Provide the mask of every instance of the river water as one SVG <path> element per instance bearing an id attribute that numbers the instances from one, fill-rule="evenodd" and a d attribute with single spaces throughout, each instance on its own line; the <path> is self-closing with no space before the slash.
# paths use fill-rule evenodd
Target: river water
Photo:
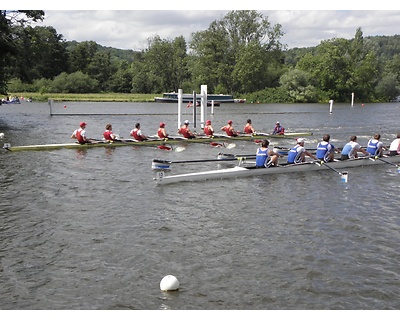
<path id="1" fill-rule="evenodd" d="M 151 147 L 130 147 L 22 152 L 0 150 L 0 309 L 7 310 L 281 310 L 383 310 L 400 308 L 400 217 L 399 212 L 400 174 L 390 165 L 349 169 L 349 180 L 345 184 L 334 171 L 290 174 L 156 186 L 151 165 L 152 158 L 172 160 L 213 159 L 219 152 L 254 154 L 258 145 L 250 142 L 240 142 L 225 148 L 215 148 L 206 144 L 176 145 L 169 151 Z M 141 103 L 54 103 L 50 112 L 48 103 L 22 102 L 22 105 L 0 105 L 0 131 L 6 135 L 0 142 L 21 145 L 71 142 L 70 136 L 81 120 L 87 122 L 88 136 L 100 139 L 106 123 L 112 123 L 114 132 L 126 137 L 137 121 L 145 134 L 155 134 L 160 121 L 167 122 L 167 132 L 175 133 L 177 125 L 177 106 L 173 104 Z M 328 104 L 223 104 L 208 115 L 217 131 L 230 118 L 239 131 L 250 117 L 256 130 L 269 133 L 278 119 L 289 132 L 309 131 L 315 133 L 307 139 L 306 146 L 314 149 L 324 133 L 329 133 L 335 146 L 342 148 L 352 134 L 356 134 L 362 146 L 377 131 L 387 146 L 399 130 L 399 103 L 382 104 L 334 104 L 332 114 Z M 172 173 L 214 169 L 224 164 L 206 163 L 173 165 Z M 159 283 L 165 275 L 175 275 L 180 283 L 180 291 L 162 293 Z M 294 139 L 270 141 L 279 146 L 293 146 Z M 184 108 L 182 117 L 192 120 L 192 109 Z"/>

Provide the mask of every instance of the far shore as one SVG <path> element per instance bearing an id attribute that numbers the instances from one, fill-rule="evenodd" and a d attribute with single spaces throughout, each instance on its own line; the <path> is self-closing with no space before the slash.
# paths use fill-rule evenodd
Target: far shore
<path id="1" fill-rule="evenodd" d="M 33 101 L 38 101 L 45 102 L 49 100 L 58 101 L 69 101 L 92 102 L 154 102 L 156 96 L 162 96 L 162 94 L 138 94 L 108 93 L 79 94 L 73 93 L 69 94 L 63 93 L 47 93 L 43 94 L 39 93 L 23 92 L 19 92 L 17 93 L 9 93 L 9 97 L 17 97 L 22 101 L 30 99 Z"/>

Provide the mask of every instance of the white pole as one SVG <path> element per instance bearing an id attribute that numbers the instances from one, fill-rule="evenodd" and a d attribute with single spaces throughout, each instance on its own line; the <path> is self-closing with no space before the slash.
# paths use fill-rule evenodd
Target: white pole
<path id="1" fill-rule="evenodd" d="M 178 89 L 178 125 L 177 123 L 178 129 L 179 129 L 181 125 L 182 121 L 181 123 L 182 106 L 183 94 L 183 89 Z"/>
<path id="2" fill-rule="evenodd" d="M 211 103 L 211 115 L 214 115 L 214 100 L 212 100 Z"/>
<path id="3" fill-rule="evenodd" d="M 207 113 L 206 115 L 207 107 L 207 85 L 201 85 L 201 128 L 204 128 L 204 126 L 206 119 Z"/>
<path id="4" fill-rule="evenodd" d="M 334 101 L 333 100 L 329 100 L 330 106 L 330 113 L 332 113 L 333 103 Z"/>
<path id="5" fill-rule="evenodd" d="M 352 99 L 351 97 L 351 106 L 354 106 L 354 91 L 351 95 Z"/>
<path id="6" fill-rule="evenodd" d="M 196 128 L 197 121 L 196 117 L 197 113 L 197 98 L 196 93 L 197 92 L 193 91 L 193 104 L 192 102 L 193 110 L 193 128 Z"/>

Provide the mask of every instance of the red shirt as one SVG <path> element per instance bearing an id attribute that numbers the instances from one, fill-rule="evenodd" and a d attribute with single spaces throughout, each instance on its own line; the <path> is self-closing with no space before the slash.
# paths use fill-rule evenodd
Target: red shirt
<path id="1" fill-rule="evenodd" d="M 168 138 L 168 135 L 164 133 L 164 129 L 163 131 L 164 128 L 159 128 L 157 132 L 158 136 L 163 139 L 166 138 Z"/>
<path id="2" fill-rule="evenodd" d="M 208 135 L 212 136 L 214 133 L 214 132 L 211 126 L 207 126 L 204 128 L 204 132 L 207 136 Z"/>
<path id="3" fill-rule="evenodd" d="M 182 126 L 178 131 L 178 133 L 182 134 L 185 138 L 191 138 L 195 137 L 190 133 L 190 131 L 186 125 Z"/>
<path id="4" fill-rule="evenodd" d="M 104 136 L 105 140 L 114 140 L 111 135 L 113 135 L 112 131 L 108 130 L 107 130 L 103 133 L 103 138 Z"/>

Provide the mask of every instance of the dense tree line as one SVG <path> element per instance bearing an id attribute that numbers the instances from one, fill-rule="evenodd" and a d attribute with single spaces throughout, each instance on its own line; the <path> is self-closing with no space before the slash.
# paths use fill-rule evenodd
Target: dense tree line
<path id="1" fill-rule="evenodd" d="M 30 22 L 44 19 L 44 11 L 0 11 L 0 93 L 24 91 L 74 93 L 104 92 L 139 93 L 156 93 L 176 91 L 181 88 L 186 92 L 198 91 L 201 84 L 207 84 L 209 93 L 229 93 L 255 101 L 276 102 L 289 102 L 348 101 L 353 91 L 359 101 L 389 101 L 400 95 L 400 36 L 363 37 L 362 29 L 358 28 L 353 39 L 335 38 L 323 41 L 317 47 L 287 49 L 280 39 L 284 35 L 281 24 L 272 25 L 259 11 L 230 11 L 222 20 L 214 20 L 205 31 L 193 32 L 189 43 L 181 36 L 171 39 L 163 39 L 157 36 L 148 39 L 147 48 L 139 52 L 103 47 L 93 41 L 77 42 L 68 42 L 52 27 L 32 27 Z"/>

